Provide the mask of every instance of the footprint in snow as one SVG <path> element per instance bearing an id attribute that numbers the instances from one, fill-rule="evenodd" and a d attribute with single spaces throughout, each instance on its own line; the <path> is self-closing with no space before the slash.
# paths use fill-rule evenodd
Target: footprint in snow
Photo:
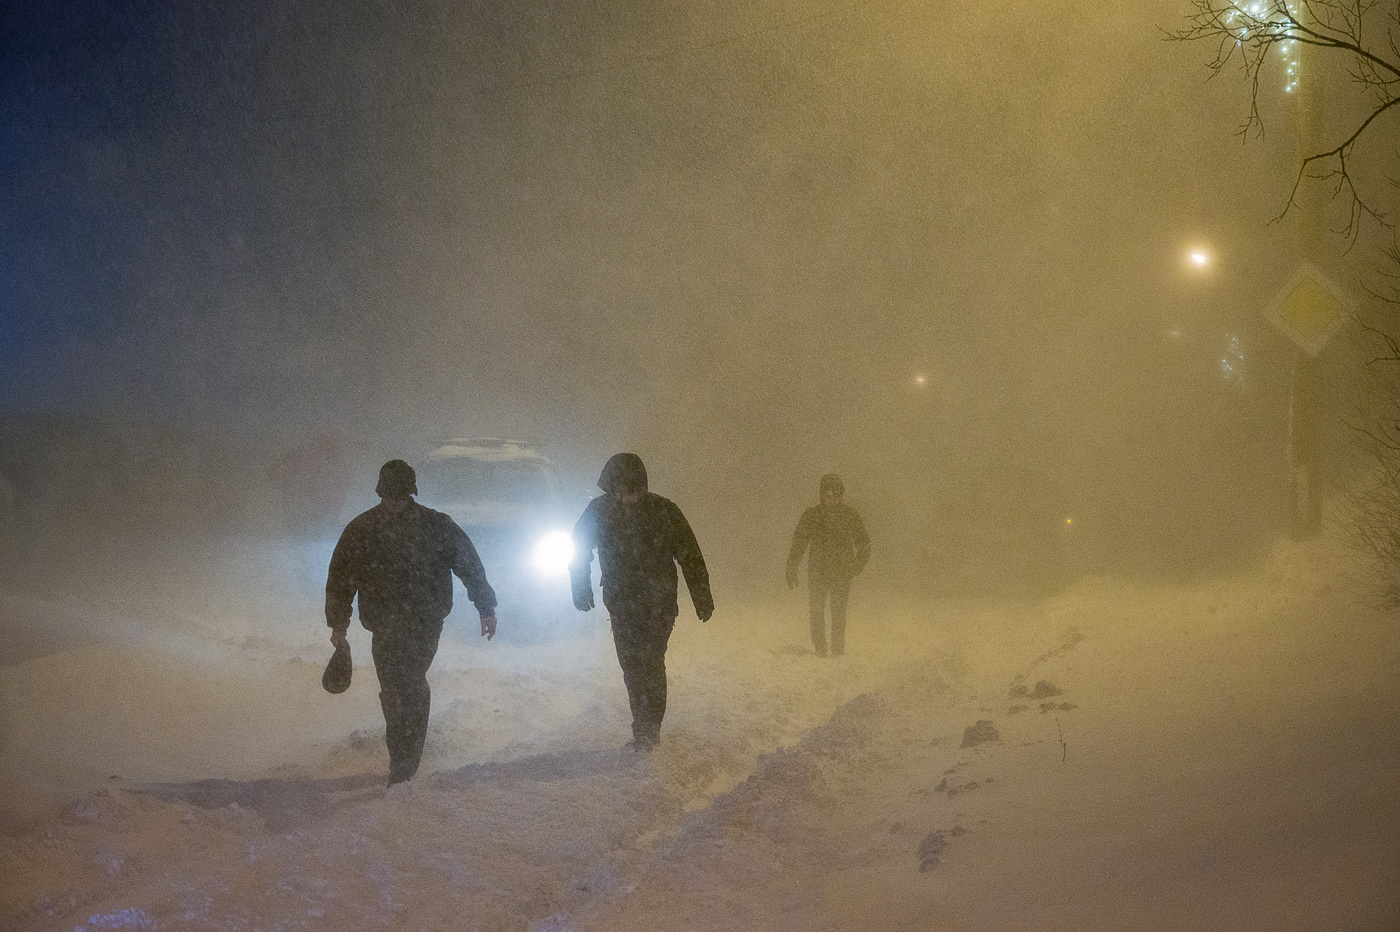
<path id="1" fill-rule="evenodd" d="M 922 873 L 933 869 L 939 864 L 941 855 L 947 846 L 944 832 L 940 830 L 929 832 L 921 841 L 918 848 L 919 868 Z"/>
<path id="2" fill-rule="evenodd" d="M 1001 741 L 999 733 L 990 720 L 978 720 L 974 725 L 966 727 L 961 745 L 962 749 L 988 743 L 997 743 Z"/>
<path id="3" fill-rule="evenodd" d="M 1018 684 L 1012 687 L 1008 694 L 1009 698 L 1024 698 L 1034 700 L 1040 700 L 1062 695 L 1063 690 L 1048 680 L 1039 680 L 1031 690 L 1023 684 Z"/>
<path id="4" fill-rule="evenodd" d="M 926 872 L 937 867 L 944 852 L 948 845 L 947 836 L 960 837 L 968 832 L 961 826 L 956 826 L 947 832 L 940 830 L 930 831 L 920 842 L 917 850 L 921 872 Z"/>

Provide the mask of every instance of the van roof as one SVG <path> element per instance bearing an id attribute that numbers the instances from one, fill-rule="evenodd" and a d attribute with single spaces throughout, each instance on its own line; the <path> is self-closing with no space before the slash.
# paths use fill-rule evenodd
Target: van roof
<path id="1" fill-rule="evenodd" d="M 543 445 L 536 441 L 501 438 L 455 438 L 444 441 L 427 455 L 427 460 L 464 457 L 486 461 L 501 461 L 521 459 L 548 461 L 538 450 Z"/>

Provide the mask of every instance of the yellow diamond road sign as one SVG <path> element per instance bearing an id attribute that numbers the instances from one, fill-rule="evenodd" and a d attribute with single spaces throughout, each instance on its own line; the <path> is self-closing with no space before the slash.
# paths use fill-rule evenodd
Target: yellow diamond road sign
<path id="1" fill-rule="evenodd" d="M 1352 304 L 1346 294 L 1310 263 L 1304 262 L 1278 294 L 1264 315 L 1290 338 L 1309 356 L 1316 356 L 1345 321 L 1352 310 Z"/>

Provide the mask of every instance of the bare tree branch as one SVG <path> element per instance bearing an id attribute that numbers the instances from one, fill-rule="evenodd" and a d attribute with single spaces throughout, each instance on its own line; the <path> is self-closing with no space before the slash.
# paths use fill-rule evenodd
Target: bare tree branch
<path id="1" fill-rule="evenodd" d="M 1237 58 L 1250 84 L 1248 115 L 1240 131 L 1244 136 L 1264 130 L 1259 107 L 1261 76 L 1271 56 L 1287 60 L 1296 46 L 1346 59 L 1348 79 L 1372 102 L 1371 110 L 1338 144 L 1303 157 L 1283 209 L 1271 222 L 1281 221 L 1297 204 L 1298 194 L 1304 180 L 1333 181 L 1332 196 L 1346 195 L 1350 210 L 1345 227 L 1335 231 L 1354 244 L 1366 219 L 1386 228 L 1393 228 L 1392 219 L 1365 199 L 1357 186 L 1352 161 L 1356 145 L 1378 119 L 1400 104 L 1400 47 L 1396 27 L 1400 25 L 1400 7 L 1377 24 L 1375 13 L 1380 7 L 1379 0 L 1192 0 L 1192 11 L 1186 18 L 1186 26 L 1166 37 L 1178 41 L 1215 41 L 1215 55 L 1206 63 L 1213 79 Z"/>

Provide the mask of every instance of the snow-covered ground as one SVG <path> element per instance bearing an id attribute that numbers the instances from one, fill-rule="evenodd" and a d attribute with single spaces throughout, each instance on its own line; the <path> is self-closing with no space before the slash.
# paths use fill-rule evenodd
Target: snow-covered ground
<path id="1" fill-rule="evenodd" d="M 384 791 L 387 762 L 372 668 L 360 665 L 348 694 L 328 696 L 318 682 L 329 648 L 307 593 L 278 625 L 226 603 L 215 624 L 193 611 L 153 628 L 136 609 L 10 596 L 0 602 L 7 651 L 0 665 L 0 796 L 9 834 L 0 838 L 0 927 L 6 930 L 221 929 L 687 930 L 691 929 L 1400 930 L 1400 623 L 1350 593 L 1329 545 L 1282 544 L 1248 574 L 1166 587 L 1091 578 L 1046 601 L 919 603 L 856 591 L 848 656 L 818 660 L 807 645 L 802 594 L 771 604 L 725 604 L 707 626 L 684 612 L 670 647 L 671 701 L 661 746 L 649 757 L 620 750 L 628 734 L 625 697 L 603 617 L 580 618 L 577 636 L 530 647 L 451 637 L 433 669 L 434 713 L 423 769 L 414 783 Z M 368 637 L 354 628 L 356 658 L 368 661 Z"/>

